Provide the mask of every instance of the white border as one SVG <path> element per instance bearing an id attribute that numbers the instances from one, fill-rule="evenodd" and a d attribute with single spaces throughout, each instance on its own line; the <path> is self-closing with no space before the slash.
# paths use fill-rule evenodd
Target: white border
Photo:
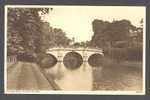
<path id="1" fill-rule="evenodd" d="M 117 7 L 145 7 L 145 17 L 143 21 L 144 21 L 143 30 L 143 34 L 144 32 L 143 37 L 143 90 L 142 92 L 134 91 L 57 91 L 53 90 L 49 91 L 43 91 L 39 90 L 35 91 L 8 91 L 7 88 L 7 8 L 41 8 L 46 7 L 44 8 L 57 7 L 72 7 L 72 6 L 66 5 L 61 6 L 59 5 L 54 5 L 56 6 L 52 5 L 5 5 L 5 17 L 4 15 L 5 21 L 4 25 L 5 31 L 4 29 L 5 33 L 4 31 L 5 40 L 4 38 L 5 43 L 3 44 L 5 44 L 4 53 L 4 93 L 7 94 L 72 94 L 76 95 L 80 94 L 93 95 L 145 95 L 146 91 L 145 92 L 146 84 L 146 71 L 145 73 L 146 69 L 146 55 L 145 57 L 146 51 L 146 6 L 116 6 Z M 113 6 L 73 6 L 74 7 L 112 7 Z M 113 8 L 114 7 L 115 7 L 114 5 Z"/>

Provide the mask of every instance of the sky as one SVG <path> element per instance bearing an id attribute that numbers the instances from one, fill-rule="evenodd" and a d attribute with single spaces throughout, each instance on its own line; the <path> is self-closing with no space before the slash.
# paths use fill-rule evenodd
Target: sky
<path id="1" fill-rule="evenodd" d="M 128 6 L 52 6 L 50 7 L 54 9 L 44 16 L 43 17 L 44 20 L 50 23 L 50 27 L 51 26 L 54 28 L 61 28 L 66 34 L 66 36 L 70 38 L 70 39 L 74 37 L 76 42 L 80 42 L 84 41 L 91 40 L 92 37 L 94 33 L 93 34 L 92 26 L 92 22 L 94 19 L 98 19 L 111 22 L 114 20 L 118 20 L 125 19 L 130 20 L 133 25 L 138 26 L 139 26 L 139 23 L 142 18 L 143 18 L 145 22 L 145 14 L 146 8 L 143 6 L 138 7 L 134 6 L 126 7 Z"/>

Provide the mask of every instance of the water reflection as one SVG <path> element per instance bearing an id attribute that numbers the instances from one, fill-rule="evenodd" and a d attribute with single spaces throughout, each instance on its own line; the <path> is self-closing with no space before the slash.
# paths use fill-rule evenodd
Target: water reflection
<path id="1" fill-rule="evenodd" d="M 83 63 L 80 67 L 80 68 L 74 70 L 70 70 L 65 67 L 63 63 L 60 62 L 56 64 L 57 65 L 52 68 L 46 69 L 45 70 L 45 71 L 54 77 L 55 81 L 62 90 L 72 90 L 70 91 L 78 90 L 76 91 L 85 90 L 92 90 L 93 86 L 92 88 L 93 82 L 93 78 L 92 67 L 86 62 Z"/>

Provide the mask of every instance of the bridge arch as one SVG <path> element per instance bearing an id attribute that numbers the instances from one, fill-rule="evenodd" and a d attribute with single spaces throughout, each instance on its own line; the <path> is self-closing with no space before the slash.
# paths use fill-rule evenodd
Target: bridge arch
<path id="1" fill-rule="evenodd" d="M 72 52 L 69 52 L 65 55 L 63 59 L 63 63 L 67 69 L 73 70 L 76 69 L 80 68 L 81 64 L 82 66 L 83 61 L 83 57 L 82 57 L 80 53 L 79 55 L 79 53 L 75 51 L 70 51 Z"/>
<path id="2" fill-rule="evenodd" d="M 46 54 L 41 60 L 39 64 L 41 65 L 41 67 L 45 68 L 49 68 L 54 67 L 57 63 L 58 62 L 56 57 L 52 54 L 48 53 L 50 54 Z"/>
<path id="3" fill-rule="evenodd" d="M 102 55 L 99 53 L 95 53 L 91 55 L 88 57 L 88 64 L 92 66 L 93 67 L 97 67 L 102 66 L 103 62 L 103 55 Z"/>
<path id="4" fill-rule="evenodd" d="M 57 59 L 58 62 L 63 62 L 64 59 L 67 54 L 71 52 L 75 52 L 79 54 L 82 58 L 83 59 L 83 63 L 81 64 L 84 64 L 84 62 L 89 62 L 90 61 L 90 63 L 86 63 L 86 64 L 90 64 L 90 66 L 92 61 L 90 60 L 89 59 L 95 58 L 91 55 L 99 55 L 99 58 L 104 56 L 103 51 L 100 49 L 86 48 L 67 48 L 59 47 L 61 48 L 58 47 L 56 48 L 52 48 L 48 49 L 47 53 L 50 54 L 54 55 Z"/>

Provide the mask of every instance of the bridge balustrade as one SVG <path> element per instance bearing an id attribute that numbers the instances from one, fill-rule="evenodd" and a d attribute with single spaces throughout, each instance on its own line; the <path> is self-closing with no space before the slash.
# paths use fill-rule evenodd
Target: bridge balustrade
<path id="1" fill-rule="evenodd" d="M 47 50 L 47 54 L 52 56 L 54 57 L 50 57 L 48 61 L 51 62 L 49 65 L 50 66 L 54 65 L 53 66 L 58 62 L 63 63 L 65 67 L 72 70 L 75 69 L 79 68 L 83 63 L 84 65 L 88 64 L 93 67 L 97 67 L 101 65 L 103 61 L 103 55 L 104 57 L 103 51 L 102 49 L 84 48 L 51 48 Z"/>

